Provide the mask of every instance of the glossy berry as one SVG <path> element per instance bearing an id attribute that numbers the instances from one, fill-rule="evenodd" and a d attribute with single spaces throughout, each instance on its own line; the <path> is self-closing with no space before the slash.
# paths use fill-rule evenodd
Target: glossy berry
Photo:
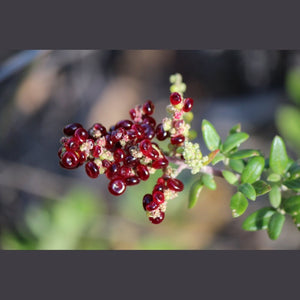
<path id="1" fill-rule="evenodd" d="M 181 134 L 179 135 L 178 135 L 174 137 L 171 138 L 171 144 L 176 145 L 183 143 L 185 141 L 185 137 Z"/>
<path id="2" fill-rule="evenodd" d="M 161 122 L 160 125 L 159 123 L 156 129 L 156 138 L 161 141 L 165 140 L 169 135 L 169 133 L 163 129 L 163 126 Z"/>
<path id="3" fill-rule="evenodd" d="M 78 157 L 75 152 L 71 151 L 66 151 L 62 156 L 61 161 L 60 161 L 62 166 L 67 169 L 73 169 L 77 167 L 79 163 Z"/>
<path id="4" fill-rule="evenodd" d="M 68 136 L 70 136 L 74 135 L 75 131 L 79 128 L 82 128 L 82 125 L 78 123 L 73 123 L 66 125 L 63 130 L 63 133 Z"/>
<path id="5" fill-rule="evenodd" d="M 163 193 L 165 189 L 165 188 L 164 184 L 157 184 L 154 186 L 153 193 L 157 192 L 155 191 L 162 192 Z"/>
<path id="6" fill-rule="evenodd" d="M 120 127 L 121 128 L 117 128 L 117 129 L 112 131 L 111 136 L 111 138 L 113 142 L 117 142 L 120 141 L 125 134 L 126 133 L 124 128 Z"/>
<path id="7" fill-rule="evenodd" d="M 116 162 L 120 162 L 124 160 L 125 156 L 125 151 L 122 149 L 116 149 L 113 155 L 114 155 L 114 159 Z"/>
<path id="8" fill-rule="evenodd" d="M 164 194 L 163 193 L 159 191 L 155 191 L 153 194 L 153 200 L 155 201 L 159 204 L 163 203 L 165 200 Z"/>
<path id="9" fill-rule="evenodd" d="M 122 127 L 123 128 L 127 130 L 131 128 L 133 124 L 133 122 L 129 120 L 121 120 L 123 121 L 119 121 L 116 125 L 115 127 L 118 128 Z"/>
<path id="10" fill-rule="evenodd" d="M 108 133 L 105 137 L 106 143 L 106 148 L 110 150 L 111 149 L 114 147 L 114 142 L 112 140 L 110 135 Z"/>
<path id="11" fill-rule="evenodd" d="M 160 184 L 164 186 L 165 184 L 165 179 L 163 177 L 159 177 L 157 180 L 157 184 Z"/>
<path id="12" fill-rule="evenodd" d="M 192 109 L 193 105 L 194 102 L 192 98 L 186 98 L 184 101 L 184 103 L 183 108 L 182 108 L 184 112 L 188 112 Z"/>
<path id="13" fill-rule="evenodd" d="M 155 119 L 150 116 L 146 115 L 145 115 L 141 118 L 143 119 L 143 123 L 146 124 L 150 125 L 151 127 L 155 128 L 156 124 L 156 123 Z"/>
<path id="14" fill-rule="evenodd" d="M 153 160 L 154 160 L 158 159 L 159 155 L 159 153 L 156 149 L 152 148 L 146 156 L 152 159 Z"/>
<path id="15" fill-rule="evenodd" d="M 123 178 L 127 178 L 133 176 L 134 174 L 132 168 L 125 166 L 121 166 L 123 167 L 120 167 L 118 171 L 118 175 Z"/>
<path id="16" fill-rule="evenodd" d="M 74 134 L 74 138 L 75 136 L 79 141 L 80 142 L 82 143 L 86 141 L 89 136 L 88 132 L 83 128 L 80 128 L 76 129 L 76 130 Z"/>
<path id="17" fill-rule="evenodd" d="M 126 183 L 121 179 L 113 179 L 115 180 L 111 180 L 108 186 L 108 189 L 110 193 L 116 196 L 122 195 L 125 192 L 126 188 Z"/>
<path id="18" fill-rule="evenodd" d="M 85 152 L 81 152 L 80 150 L 79 155 L 79 165 L 81 165 L 85 162 L 87 157 L 86 156 Z"/>
<path id="19" fill-rule="evenodd" d="M 156 169 L 161 169 L 167 167 L 169 163 L 167 159 L 166 158 L 162 158 L 160 159 L 159 159 L 155 161 L 152 163 L 152 167 Z"/>
<path id="20" fill-rule="evenodd" d="M 67 150 L 72 150 L 74 151 L 78 149 L 80 145 L 79 146 L 79 142 L 77 138 L 73 137 L 72 137 L 68 139 L 65 144 L 64 144 Z"/>
<path id="21" fill-rule="evenodd" d="M 160 223 L 164 220 L 165 214 L 164 212 L 161 212 L 159 217 L 154 218 L 150 217 L 149 218 L 150 221 L 154 224 L 158 224 Z"/>
<path id="22" fill-rule="evenodd" d="M 170 101 L 173 106 L 175 106 L 181 103 L 182 99 L 180 94 L 176 92 L 175 92 L 171 94 L 170 97 Z"/>
<path id="23" fill-rule="evenodd" d="M 159 204 L 155 201 L 154 200 L 152 196 L 152 201 L 145 205 L 146 211 L 151 211 L 156 210 L 159 206 Z"/>
<path id="24" fill-rule="evenodd" d="M 144 194 L 143 201 L 143 207 L 145 211 L 147 206 L 147 205 L 153 201 L 153 198 L 151 194 L 146 194 L 145 196 Z"/>
<path id="25" fill-rule="evenodd" d="M 99 175 L 99 169 L 98 167 L 94 162 L 90 161 L 86 163 L 85 168 L 87 175 L 92 178 L 97 178 Z"/>
<path id="26" fill-rule="evenodd" d="M 146 156 L 150 155 L 150 151 L 152 150 L 152 144 L 150 140 L 146 139 L 142 141 L 141 140 L 139 147 L 142 153 Z"/>
<path id="27" fill-rule="evenodd" d="M 96 158 L 98 158 L 102 152 L 102 148 L 98 145 L 97 145 L 93 148 L 92 152 L 92 156 Z"/>
<path id="28" fill-rule="evenodd" d="M 143 128 L 144 132 L 144 137 L 145 139 L 149 139 L 149 140 L 153 139 L 155 135 L 155 131 L 154 131 L 153 127 L 148 124 L 142 124 L 141 127 Z"/>
<path id="29" fill-rule="evenodd" d="M 140 164 L 139 164 L 136 169 L 137 174 L 140 179 L 144 181 L 148 180 L 149 176 L 150 176 L 147 166 Z"/>
<path id="30" fill-rule="evenodd" d="M 174 192 L 179 192 L 183 190 L 184 189 L 184 185 L 180 180 L 172 178 L 169 178 L 167 181 L 167 187 L 171 190 L 176 191 Z"/>
<path id="31" fill-rule="evenodd" d="M 136 117 L 136 113 L 135 109 L 131 109 L 129 112 L 130 115 L 133 121 Z"/>
<path id="32" fill-rule="evenodd" d="M 118 176 L 118 172 L 120 165 L 117 163 L 112 163 L 107 169 L 105 172 L 106 175 L 108 179 L 112 179 L 116 177 L 120 177 Z"/>
<path id="33" fill-rule="evenodd" d="M 154 110 L 154 103 L 153 105 L 152 101 L 148 100 L 143 106 L 143 110 L 144 114 L 149 115 L 153 114 Z"/>
<path id="34" fill-rule="evenodd" d="M 129 177 L 125 179 L 126 185 L 130 185 L 129 186 L 138 184 L 140 181 L 140 179 L 136 176 L 133 176 Z"/>

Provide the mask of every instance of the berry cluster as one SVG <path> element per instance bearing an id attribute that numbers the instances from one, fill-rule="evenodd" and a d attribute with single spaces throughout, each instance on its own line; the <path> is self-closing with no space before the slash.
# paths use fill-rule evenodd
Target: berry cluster
<path id="1" fill-rule="evenodd" d="M 146 181 L 156 170 L 161 169 L 164 174 L 158 180 L 151 194 L 146 194 L 143 199 L 143 206 L 150 221 L 155 224 L 162 222 L 165 214 L 167 200 L 174 198 L 185 187 L 181 181 L 173 177 L 174 171 L 169 165 L 169 161 L 157 143 L 151 141 L 155 138 L 160 141 L 170 138 L 171 145 L 177 147 L 182 146 L 187 137 L 186 124 L 182 118 L 183 112 L 190 112 L 194 101 L 190 98 L 183 100 L 179 93 L 173 92 L 170 97 L 171 104 L 174 108 L 174 116 L 168 129 L 162 122 L 157 125 L 152 115 L 155 108 L 153 103 L 149 100 L 143 105 L 139 105 L 129 111 L 131 120 L 122 120 L 107 130 L 101 123 L 94 124 L 89 130 L 85 130 L 80 123 L 73 123 L 65 126 L 63 130 L 65 136 L 61 138 L 61 146 L 58 152 L 61 167 L 68 169 L 74 169 L 84 164 L 87 175 L 92 178 L 96 178 L 101 174 L 105 174 L 109 180 L 108 189 L 115 196 L 122 195 L 128 186 L 137 185 L 141 180 Z"/>

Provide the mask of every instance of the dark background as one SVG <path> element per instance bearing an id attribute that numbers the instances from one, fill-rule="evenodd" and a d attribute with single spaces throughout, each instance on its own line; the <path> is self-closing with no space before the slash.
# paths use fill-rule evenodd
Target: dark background
<path id="1" fill-rule="evenodd" d="M 241 223 L 247 214 L 266 204 L 267 199 L 259 197 L 256 203 L 251 203 L 244 217 L 232 220 L 229 205 L 232 189 L 222 180 L 217 180 L 218 190 L 213 192 L 205 190 L 197 206 L 191 210 L 187 209 L 187 191 L 192 178 L 187 170 L 180 177 L 187 187 L 185 192 L 169 204 L 165 221 L 156 227 L 147 220 L 141 205 L 142 194 L 151 189 L 152 180 L 129 189 L 122 197 L 114 198 L 107 191 L 107 180 L 103 176 L 96 180 L 88 179 L 83 169 L 71 171 L 61 169 L 58 164 L 57 152 L 63 126 L 71 122 L 80 122 L 86 127 L 97 121 L 109 126 L 121 119 L 128 118 L 128 109 L 150 98 L 156 105 L 155 117 L 159 120 L 164 117 L 169 94 L 169 76 L 176 72 L 181 73 L 187 86 L 186 96 L 195 99 L 193 129 L 198 130 L 201 149 L 207 153 L 200 134 L 201 120 L 205 118 L 211 121 L 224 139 L 230 127 L 241 121 L 243 130 L 251 134 L 251 138 L 245 143 L 245 147 L 260 148 L 268 157 L 271 140 L 281 129 L 277 116 L 283 106 L 292 104 L 298 109 L 287 88 L 287 78 L 291 71 L 297 68 L 300 61 L 299 51 L 245 50 L 241 51 L 225 50 L 175 51 L 169 50 L 133 50 L 121 51 L 99 50 L 80 50 L 28 51 L 0 51 L 0 240 L 2 249 L 300 249 L 300 234 L 290 220 L 285 224 L 282 234 L 276 242 L 270 241 L 265 232 L 249 233 L 241 230 Z M 288 149 L 290 156 L 296 159 L 299 150 L 290 139 Z"/>

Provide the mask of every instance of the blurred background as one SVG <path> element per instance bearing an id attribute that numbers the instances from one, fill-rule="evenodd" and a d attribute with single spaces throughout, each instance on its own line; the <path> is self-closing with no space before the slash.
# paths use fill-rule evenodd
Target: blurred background
<path id="1" fill-rule="evenodd" d="M 187 207 L 188 188 L 195 180 L 188 171 L 182 172 L 179 177 L 187 187 L 176 199 L 169 201 L 165 221 L 159 225 L 154 225 L 149 222 L 142 207 L 142 196 L 149 192 L 159 174 L 137 186 L 131 187 L 120 197 L 111 196 L 107 189 L 108 179 L 103 175 L 94 180 L 87 177 L 84 169 L 66 170 L 59 167 L 57 152 L 63 128 L 67 123 L 78 122 L 88 129 L 94 122 L 100 122 L 109 127 L 121 119 L 127 119 L 130 108 L 149 99 L 156 105 L 155 117 L 158 121 L 165 116 L 165 107 L 169 102 L 169 75 L 180 72 L 188 88 L 184 96 L 193 98 L 195 102 L 193 110 L 195 116 L 191 127 L 198 131 L 198 139 L 203 153 L 208 154 L 201 137 L 201 122 L 204 117 L 213 123 L 223 139 L 232 126 L 240 122 L 244 131 L 250 133 L 250 138 L 241 148 L 260 148 L 268 157 L 270 144 L 275 134 L 283 135 L 287 143 L 289 155 L 295 160 L 300 154 L 300 51 L 247 50 L 243 51 L 221 50 L 180 51 L 164 50 L 128 50 L 124 51 L 98 50 L 17 50 L 19 51 L 0 51 L 0 249 L 262 249 L 300 249 L 300 233 L 289 218 L 285 224 L 282 233 L 277 241 L 271 241 L 265 232 L 244 232 L 241 225 L 246 216 L 261 207 L 266 206 L 267 198 L 261 197 L 255 202 L 250 204 L 244 216 L 232 220 L 229 204 L 233 189 L 224 180 L 217 178 L 217 191 L 204 190 L 196 206 L 190 211 Z"/>

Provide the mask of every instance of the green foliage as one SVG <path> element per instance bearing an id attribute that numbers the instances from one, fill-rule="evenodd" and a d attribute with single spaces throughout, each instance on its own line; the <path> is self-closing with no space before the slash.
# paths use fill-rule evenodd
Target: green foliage
<path id="1" fill-rule="evenodd" d="M 273 139 L 271 147 L 269 163 L 271 168 L 273 172 L 281 175 L 285 172 L 288 166 L 289 160 L 289 159 L 287 155 L 285 145 L 281 137 L 277 136 Z"/>
<path id="2" fill-rule="evenodd" d="M 280 206 L 281 202 L 281 191 L 279 186 L 277 185 L 273 185 L 271 191 L 269 193 L 269 199 L 270 203 L 274 208 L 278 208 Z"/>
<path id="3" fill-rule="evenodd" d="M 208 174 L 204 174 L 203 176 L 202 174 L 202 181 L 204 185 L 208 188 L 212 190 L 215 190 L 216 188 L 216 183 L 212 175 Z"/>
<path id="4" fill-rule="evenodd" d="M 243 171 L 241 177 L 241 181 L 244 183 L 253 183 L 259 179 L 264 169 L 265 161 L 263 157 L 259 156 L 260 157 L 255 157 L 250 159 Z"/>
<path id="5" fill-rule="evenodd" d="M 260 152 L 256 150 L 246 149 L 245 150 L 241 150 L 237 151 L 230 155 L 229 154 L 229 158 L 234 159 L 242 159 L 260 155 Z"/>
<path id="6" fill-rule="evenodd" d="M 254 188 L 256 192 L 256 195 L 259 196 L 263 195 L 267 193 L 271 190 L 271 186 L 264 181 L 263 180 L 259 180 L 255 182 L 252 185 Z"/>
<path id="7" fill-rule="evenodd" d="M 229 135 L 225 141 L 222 146 L 222 151 L 223 153 L 227 153 L 236 147 L 237 147 L 242 143 L 246 141 L 249 137 L 250 136 L 246 133 L 242 132 L 237 132 L 239 133 L 234 133 Z"/>
<path id="8" fill-rule="evenodd" d="M 202 123 L 202 132 L 205 143 L 207 147 L 210 151 L 213 151 L 219 149 L 221 142 L 220 136 L 219 135 L 214 127 L 209 121 L 205 120 L 203 120 Z"/>
<path id="9" fill-rule="evenodd" d="M 245 196 L 249 199 L 254 201 L 256 198 L 256 192 L 254 188 L 251 184 L 247 183 L 243 183 L 245 184 L 241 184 L 238 188 L 239 191 L 245 195 L 243 196 Z"/>
<path id="10" fill-rule="evenodd" d="M 198 179 L 200 180 L 195 181 L 191 187 L 190 189 L 189 196 L 188 208 L 191 208 L 195 206 L 199 198 L 199 197 L 204 185 L 202 181 L 202 179 Z"/>
<path id="11" fill-rule="evenodd" d="M 267 229 L 269 221 L 271 217 L 275 212 L 275 209 L 271 207 L 265 207 L 256 211 L 248 216 L 244 221 L 242 225 L 242 228 L 247 231 L 254 231 Z"/>
<path id="12" fill-rule="evenodd" d="M 225 178 L 227 182 L 233 185 L 235 185 L 238 181 L 238 177 L 232 172 L 225 170 L 223 170 L 222 173 L 223 177 Z"/>
<path id="13" fill-rule="evenodd" d="M 296 215 L 300 213 L 300 197 L 298 194 L 287 199 L 283 202 L 283 207 L 285 211 L 289 214 L 294 215 Z"/>
<path id="14" fill-rule="evenodd" d="M 269 221 L 267 231 L 270 238 L 270 239 L 275 240 L 279 237 L 280 234 L 285 221 L 285 216 L 277 212 L 275 212 L 271 217 Z"/>
<path id="15" fill-rule="evenodd" d="M 230 203 L 230 207 L 232 211 L 232 215 L 234 218 L 238 217 L 243 214 L 246 210 L 248 206 L 248 202 L 244 195 L 240 192 L 236 192 L 232 197 Z"/>

